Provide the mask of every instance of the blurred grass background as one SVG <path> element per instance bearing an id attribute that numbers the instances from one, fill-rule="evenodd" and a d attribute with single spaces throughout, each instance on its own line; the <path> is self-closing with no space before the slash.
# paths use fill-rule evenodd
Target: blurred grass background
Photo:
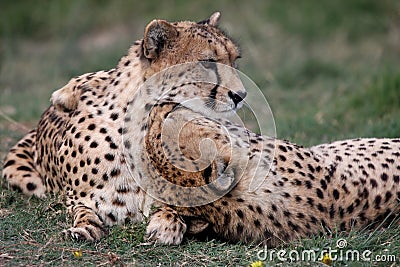
<path id="1" fill-rule="evenodd" d="M 243 59 L 239 60 L 240 69 L 252 78 L 263 91 L 274 113 L 279 137 L 288 139 L 307 145 L 330 141 L 334 139 L 367 136 L 400 136 L 400 86 L 400 2 L 387 0 L 379 1 L 351 0 L 325 1 L 308 0 L 297 3 L 289 0 L 277 1 L 203 1 L 199 2 L 179 1 L 95 1 L 89 0 L 77 1 L 61 0 L 56 1 L 3 1 L 0 5 L 0 59 L 0 111 L 16 121 L 29 126 L 36 123 L 42 112 L 47 106 L 51 92 L 63 86 L 71 77 L 93 71 L 112 68 L 134 40 L 141 38 L 145 25 L 154 18 L 163 18 L 169 20 L 202 20 L 218 9 L 222 14 L 221 26 L 239 43 L 243 51 Z M 0 125 L 7 123 L 0 116 Z"/>
<path id="2" fill-rule="evenodd" d="M 121 56 L 125 55 L 131 43 L 142 37 L 145 25 L 156 17 L 169 20 L 202 20 L 216 10 L 222 13 L 221 27 L 241 45 L 243 57 L 239 63 L 240 70 L 247 74 L 263 91 L 273 111 L 277 128 L 277 136 L 306 146 L 339 139 L 358 137 L 400 137 L 400 2 L 395 0 L 345 0 L 325 1 L 315 0 L 293 1 L 288 0 L 272 1 L 205 0 L 201 1 L 159 1 L 97 0 L 17 1 L 1 0 L 0 5 L 0 158 L 4 158 L 6 151 L 31 127 L 35 125 L 44 109 L 48 106 L 51 93 L 65 84 L 71 77 L 85 73 L 114 67 Z M 16 240 L 27 240 L 31 233 L 50 232 L 55 226 L 58 233 L 66 225 L 36 212 L 38 203 L 0 188 L 1 227 L 0 244 L 9 245 Z M 218 243 L 206 244 L 220 252 L 216 254 L 189 241 L 189 250 L 196 254 L 199 250 L 210 262 L 198 260 L 206 266 L 219 261 L 229 265 L 242 265 L 256 256 L 244 246 L 225 246 Z M 182 252 L 182 248 L 175 254 L 164 248 L 164 260 L 190 260 L 193 255 Z M 124 233 L 124 228 L 117 228 L 117 232 L 104 242 L 103 246 L 107 249 L 115 238 Z M 30 249 L 41 255 L 35 262 L 39 264 L 44 262 L 42 254 L 32 245 Z M 151 257 L 156 250 L 146 249 L 143 257 Z M 23 232 L 33 220 L 37 222 L 31 231 Z M 53 206 L 45 201 L 43 209 L 54 210 Z M 22 218 L 9 210 L 13 209 L 26 215 Z M 44 231 L 40 226 L 44 219 L 48 225 Z M 59 220 L 65 221 L 65 214 L 60 212 Z M 21 230 L 14 232 L 8 225 L 12 225 Z M 58 253 L 45 250 L 52 257 Z M 22 256 L 22 263 L 31 256 Z M 65 265 L 73 264 L 68 261 L 61 261 Z M 234 257 L 223 256 L 225 252 Z M 179 251 L 185 255 L 179 258 Z"/>

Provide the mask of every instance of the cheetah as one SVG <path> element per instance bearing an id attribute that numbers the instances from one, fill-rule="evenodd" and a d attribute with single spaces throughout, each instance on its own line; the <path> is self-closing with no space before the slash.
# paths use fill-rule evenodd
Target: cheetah
<path id="1" fill-rule="evenodd" d="M 12 148 L 6 157 L 2 175 L 11 188 L 20 189 L 24 194 L 45 197 L 46 193 L 58 193 L 64 196 L 68 212 L 73 216 L 73 226 L 63 232 L 74 239 L 97 241 L 106 234 L 106 227 L 124 223 L 127 219 L 134 223 L 141 222 L 149 214 L 155 200 L 139 187 L 136 180 L 141 174 L 135 166 L 127 164 L 124 150 L 140 143 L 139 139 L 123 139 L 126 129 L 123 124 L 127 122 L 125 115 L 128 106 L 133 102 L 138 103 L 138 114 L 148 109 L 146 101 L 136 102 L 137 90 L 149 77 L 171 66 L 188 62 L 213 61 L 233 67 L 239 55 L 239 49 L 230 38 L 218 28 L 220 13 L 216 12 L 207 19 L 198 23 L 189 21 L 175 22 L 168 22 L 164 20 L 153 20 L 146 26 L 143 38 L 135 42 L 114 69 L 86 74 L 73 79 L 64 87 L 53 93 L 51 105 L 43 114 L 36 128 L 29 133 Z M 232 91 L 228 96 L 232 103 L 238 103 L 242 99 Z M 144 128 L 133 129 L 140 133 Z M 137 120 L 145 120 L 141 116 Z"/>
<path id="2" fill-rule="evenodd" d="M 129 83 L 121 87 L 118 74 L 127 59 L 123 58 L 117 68 L 108 73 L 113 92 L 105 90 L 102 102 L 94 100 L 103 87 L 93 88 L 89 84 L 77 91 L 68 86 L 53 94 L 52 120 L 59 124 L 62 137 L 57 154 L 49 157 L 48 164 L 36 163 L 47 177 L 43 180 L 48 191 L 61 191 L 61 187 L 51 174 L 51 160 L 57 161 L 63 180 L 58 182 L 66 186 L 67 204 L 75 219 L 73 227 L 65 231 L 77 239 L 97 240 L 104 235 L 104 226 L 116 224 L 129 217 L 139 221 L 150 214 L 150 206 L 166 204 L 151 215 L 146 235 L 149 240 L 165 244 L 181 244 L 184 233 L 196 234 L 210 228 L 218 235 L 231 241 L 262 242 L 270 246 L 337 228 L 344 231 L 393 219 L 399 212 L 399 167 L 398 163 L 400 139 L 361 139 L 341 141 L 309 148 L 304 148 L 290 142 L 256 134 L 224 117 L 240 107 L 246 94 L 234 72 L 227 71 L 214 61 L 233 67 L 240 54 L 236 46 L 215 28 L 219 15 L 214 15 L 194 28 L 202 27 L 202 35 L 211 32 L 213 39 L 220 40 L 227 52 L 222 58 L 219 52 L 199 53 L 190 59 L 150 70 L 147 77 L 133 86 Z M 192 61 L 201 61 L 184 72 L 167 71 L 169 66 Z M 161 136 L 176 136 L 177 126 L 182 127 L 177 144 L 165 142 Z M 213 82 L 212 86 L 184 80 L 196 80 L 205 73 Z M 248 190 L 253 177 L 262 177 L 262 183 L 254 190 Z M 118 110 L 116 119 L 120 124 L 113 123 L 114 111 L 105 114 L 104 110 Z M 170 38 L 171 28 L 156 35 Z M 214 155 L 213 160 L 197 161 L 204 155 Z M 169 45 L 164 45 L 161 50 L 153 49 L 159 57 Z M 11 170 L 18 163 L 6 161 L 7 169 Z M 176 150 L 190 160 L 174 157 Z M 160 72 L 165 74 L 154 80 L 149 77 Z M 214 145 L 210 146 L 202 140 L 215 140 Z M 102 139 L 106 140 L 106 147 L 98 148 Z M 55 148 L 50 146 L 41 146 L 45 152 Z M 39 123 L 38 133 L 48 128 L 47 124 L 41 128 Z M 200 97 L 210 101 L 189 101 Z M 212 201 L 196 189 L 200 187 Z M 29 147 L 29 142 L 22 142 L 22 146 Z M 144 90 L 135 91 L 146 83 Z M 148 54 L 142 44 L 143 55 Z M 158 61 L 149 60 L 150 66 Z M 54 132 L 44 134 L 54 136 Z M 76 142 L 84 138 L 86 142 Z"/>
<path id="3" fill-rule="evenodd" d="M 221 237 L 230 241 L 240 241 L 246 243 L 263 243 L 271 247 L 302 238 L 322 233 L 331 233 L 336 230 L 347 232 L 352 229 L 378 226 L 381 222 L 391 223 L 400 213 L 400 139 L 358 139 L 339 141 L 307 148 L 282 140 L 256 134 L 239 125 L 234 124 L 228 119 L 206 116 L 197 116 L 200 111 L 182 106 L 177 107 L 182 100 L 173 98 L 157 103 L 150 116 L 145 140 L 149 161 L 148 179 L 156 181 L 157 175 L 161 176 L 175 187 L 200 187 L 221 179 L 221 172 L 225 175 L 224 179 L 228 189 L 221 198 L 206 204 L 196 205 L 193 201 L 197 196 L 193 194 L 186 196 L 178 189 L 169 191 L 168 195 L 162 194 L 166 186 L 159 186 L 159 194 L 166 197 L 161 200 L 174 205 L 166 205 L 158 210 L 151 216 L 146 234 L 148 239 L 167 245 L 174 240 L 180 240 L 191 222 L 195 219 L 197 231 L 201 231 L 207 227 Z M 216 155 L 205 169 L 197 171 L 188 168 L 202 153 L 199 148 L 205 139 L 212 139 L 217 150 Z M 183 94 L 190 90 L 207 90 L 207 87 L 193 88 L 183 86 L 170 94 L 176 95 Z M 265 178 L 256 190 L 249 190 L 253 178 Z M 176 140 L 172 145 L 160 139 L 160 136 L 175 136 Z M 180 152 L 175 155 L 170 154 L 174 147 L 178 147 Z M 179 136 L 173 133 L 179 129 Z M 180 200 L 175 202 L 170 198 Z M 188 161 L 183 165 L 179 163 Z"/>
<path id="4" fill-rule="evenodd" d="M 207 229 L 224 239 L 236 242 L 263 244 L 273 247 L 298 239 L 324 233 L 347 232 L 354 229 L 373 228 L 385 223 L 398 223 L 400 208 L 400 139 L 377 139 L 371 138 L 346 140 L 305 148 L 290 142 L 254 133 L 226 118 L 220 116 L 221 112 L 209 113 L 210 105 L 192 107 L 183 103 L 194 97 L 187 92 L 195 91 L 199 95 L 212 97 L 215 87 L 181 82 L 154 106 L 149 117 L 145 139 L 145 149 L 148 154 L 145 170 L 148 186 L 155 186 L 154 192 L 147 191 L 157 196 L 166 204 L 155 212 L 150 218 L 146 233 L 147 239 L 163 244 L 179 243 L 186 232 L 195 234 Z M 210 160 L 200 168 L 198 159 L 206 155 L 208 151 L 212 151 Z M 261 177 L 261 183 L 254 190 L 250 190 L 253 181 Z M 214 198 L 211 194 L 221 191 L 220 198 Z M 220 66 L 210 67 L 218 74 Z M 208 198 L 214 201 L 202 202 L 201 198 Z M 216 89 L 223 93 L 225 85 Z M 191 191 L 186 188 L 200 188 Z M 203 142 L 212 139 L 213 143 Z"/>

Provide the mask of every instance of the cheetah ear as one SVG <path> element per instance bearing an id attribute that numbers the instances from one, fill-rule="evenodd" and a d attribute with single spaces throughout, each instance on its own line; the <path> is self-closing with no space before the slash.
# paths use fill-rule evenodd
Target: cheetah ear
<path id="1" fill-rule="evenodd" d="M 162 49 L 164 48 L 165 44 L 172 40 L 176 37 L 178 33 L 175 27 L 171 24 L 166 21 L 162 20 L 154 20 L 149 23 L 146 27 L 144 35 L 143 44 L 143 48 L 144 56 L 149 59 L 154 59 L 158 57 Z"/>
<path id="2" fill-rule="evenodd" d="M 218 26 L 220 18 L 220 12 L 216 12 L 214 13 L 210 16 L 211 17 L 207 19 L 199 22 L 197 23 L 200 24 L 209 25 L 214 27 Z"/>
<path id="3" fill-rule="evenodd" d="M 62 88 L 52 93 L 51 99 L 50 100 L 52 105 L 54 105 L 57 110 L 61 112 L 68 112 L 76 109 L 78 105 L 80 96 L 76 91 L 74 87 L 71 85 L 73 81 L 72 80 L 66 85 Z"/>

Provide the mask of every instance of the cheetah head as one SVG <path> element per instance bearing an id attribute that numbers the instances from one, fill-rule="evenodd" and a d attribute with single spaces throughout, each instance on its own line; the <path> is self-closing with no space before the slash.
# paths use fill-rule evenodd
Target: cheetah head
<path id="1" fill-rule="evenodd" d="M 234 67 L 238 58 L 240 58 L 240 53 L 238 47 L 218 28 L 218 24 L 220 17 L 220 13 L 216 12 L 207 19 L 197 23 L 189 21 L 176 22 L 172 23 L 162 20 L 153 20 L 146 26 L 142 44 L 142 52 L 144 57 L 149 63 L 148 68 L 147 77 L 168 67 L 174 65 L 188 62 L 207 61 L 217 62 L 223 64 Z"/>
<path id="2" fill-rule="evenodd" d="M 217 11 L 209 19 L 196 23 L 187 21 L 172 23 L 162 20 L 154 20 L 146 27 L 143 42 L 143 54 L 148 63 L 148 69 L 145 76 L 149 79 L 146 86 L 151 90 L 158 89 L 164 85 L 168 85 L 164 90 L 162 98 L 171 102 L 176 102 L 193 110 L 209 116 L 223 116 L 231 114 L 242 105 L 246 92 L 236 70 L 236 61 L 240 56 L 239 49 L 217 26 L 221 14 Z"/>

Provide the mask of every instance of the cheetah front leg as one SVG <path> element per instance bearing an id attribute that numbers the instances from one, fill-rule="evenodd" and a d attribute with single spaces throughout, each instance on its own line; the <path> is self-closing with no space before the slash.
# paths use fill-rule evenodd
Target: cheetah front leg
<path id="1" fill-rule="evenodd" d="M 83 205 L 77 205 L 72 207 L 72 211 L 74 219 L 73 227 L 63 231 L 66 237 L 72 237 L 73 239 L 80 240 L 97 241 L 105 235 L 104 224 L 97 214 L 90 208 Z"/>

